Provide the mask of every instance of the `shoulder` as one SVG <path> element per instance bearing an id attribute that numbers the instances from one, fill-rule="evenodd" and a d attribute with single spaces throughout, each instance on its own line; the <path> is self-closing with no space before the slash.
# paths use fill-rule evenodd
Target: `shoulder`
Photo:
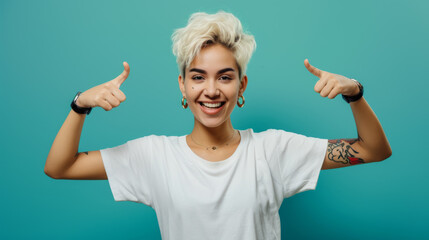
<path id="1" fill-rule="evenodd" d="M 259 132 L 254 133 L 252 129 L 252 134 L 255 138 L 264 140 L 267 139 L 286 138 L 291 138 L 297 135 L 301 135 L 299 134 L 298 134 L 279 129 L 267 129 L 267 130 Z"/>
<path id="2" fill-rule="evenodd" d="M 150 135 L 138 138 L 127 141 L 128 146 L 137 146 L 148 145 L 148 144 L 160 146 L 170 145 L 174 145 L 179 144 L 181 138 L 185 137 L 183 136 L 175 136 L 155 135 Z"/>
<path id="3" fill-rule="evenodd" d="M 242 131 L 244 139 L 248 139 L 248 141 L 255 144 L 260 145 L 266 150 L 272 150 L 276 149 L 280 145 L 287 145 L 287 143 L 294 139 L 296 136 L 300 136 L 301 135 L 297 134 L 283 130 L 277 129 L 268 129 L 264 131 L 258 132 L 254 132 L 253 129 L 248 129 Z"/>
<path id="4" fill-rule="evenodd" d="M 305 135 L 287 131 L 280 129 L 268 129 L 261 132 L 254 133 L 253 130 L 250 130 L 251 136 L 250 138 L 259 142 L 263 144 L 264 147 L 269 148 L 277 148 L 283 146 L 293 147 L 306 146 L 316 144 L 326 145 L 326 139 L 311 137 Z"/>

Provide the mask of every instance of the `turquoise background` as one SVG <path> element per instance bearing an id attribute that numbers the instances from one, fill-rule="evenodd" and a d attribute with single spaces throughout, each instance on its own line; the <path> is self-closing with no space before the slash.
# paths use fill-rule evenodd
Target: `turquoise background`
<path id="1" fill-rule="evenodd" d="M 429 1 L 196 1 L 0 1 L 0 44 L 1 162 L 0 239 L 161 239 L 155 212 L 148 206 L 131 202 L 114 202 L 107 180 L 54 180 L 44 174 L 44 165 L 53 140 L 70 110 L 70 103 L 77 91 L 83 91 L 112 79 L 123 71 L 122 61 L 129 61 L 131 74 L 121 87 L 128 99 L 118 107 L 109 112 L 97 107 L 85 120 L 79 151 L 97 150 L 119 145 L 129 140 L 152 134 L 185 135 L 191 131 L 193 124 L 192 113 L 180 106 L 181 95 L 177 83 L 178 70 L 172 53 L 170 36 L 176 28 L 183 27 L 191 13 L 199 11 L 214 13 L 221 9 L 235 14 L 255 37 L 258 46 L 248 66 L 249 85 L 245 93 L 246 103 L 245 108 L 233 110 L 233 127 L 240 129 L 254 128 L 256 132 L 275 128 L 322 138 L 348 138 L 357 136 L 354 120 L 349 106 L 339 97 L 333 100 L 320 97 L 313 89 L 317 79 L 306 70 L 303 64 L 305 57 L 318 68 L 358 79 L 365 87 L 365 97 L 380 119 L 394 153 L 387 161 L 344 168 L 322 171 L 316 191 L 305 192 L 284 200 L 281 210 L 282 239 L 429 239 L 428 174 L 429 164 L 427 151 L 428 119 L 428 103 Z"/>

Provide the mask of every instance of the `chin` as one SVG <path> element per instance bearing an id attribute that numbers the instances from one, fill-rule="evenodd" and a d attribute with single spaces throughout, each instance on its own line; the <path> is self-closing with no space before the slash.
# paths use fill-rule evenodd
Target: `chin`
<path id="1" fill-rule="evenodd" d="M 221 126 L 225 121 L 226 120 L 221 121 L 223 120 L 213 119 L 203 119 L 205 120 L 196 119 L 200 124 L 208 128 L 215 128 Z"/>
<path id="2" fill-rule="evenodd" d="M 197 121 L 202 125 L 205 127 L 210 128 L 214 128 L 218 127 L 222 125 L 228 121 L 229 117 L 225 119 L 226 118 L 201 118 L 195 117 L 195 121 Z"/>
<path id="3" fill-rule="evenodd" d="M 222 109 L 216 114 L 210 114 L 206 111 L 198 104 L 198 106 L 191 106 L 191 110 L 193 113 L 195 121 L 197 121 L 202 125 L 208 128 L 215 128 L 220 126 L 226 123 L 230 118 L 229 114 L 228 113 L 229 111 L 233 112 L 227 107 L 231 107 L 226 104 L 222 107 L 221 106 Z"/>

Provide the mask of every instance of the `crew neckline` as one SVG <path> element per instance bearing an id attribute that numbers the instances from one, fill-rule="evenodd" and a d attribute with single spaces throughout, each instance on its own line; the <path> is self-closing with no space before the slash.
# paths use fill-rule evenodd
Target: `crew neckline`
<path id="1" fill-rule="evenodd" d="M 185 151 L 190 156 L 196 161 L 202 164 L 212 166 L 224 165 L 238 158 L 236 157 L 242 149 L 244 145 L 247 140 L 247 132 L 242 130 L 238 130 L 241 138 L 240 137 L 240 142 L 239 144 L 232 155 L 225 159 L 220 161 L 210 161 L 203 158 L 198 155 L 194 152 L 192 150 L 189 146 L 186 141 L 186 135 L 182 136 L 180 141 Z"/>

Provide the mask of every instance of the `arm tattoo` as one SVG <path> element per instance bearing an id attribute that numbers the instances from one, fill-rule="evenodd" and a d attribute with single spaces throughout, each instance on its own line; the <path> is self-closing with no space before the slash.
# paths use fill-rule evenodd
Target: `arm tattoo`
<path id="1" fill-rule="evenodd" d="M 359 152 L 358 153 L 355 149 L 354 150 L 352 145 L 358 141 L 358 139 L 338 139 L 334 140 L 329 140 L 328 149 L 328 159 L 335 162 L 340 163 L 353 165 L 357 164 L 364 163 L 364 160 L 356 156 Z"/>

